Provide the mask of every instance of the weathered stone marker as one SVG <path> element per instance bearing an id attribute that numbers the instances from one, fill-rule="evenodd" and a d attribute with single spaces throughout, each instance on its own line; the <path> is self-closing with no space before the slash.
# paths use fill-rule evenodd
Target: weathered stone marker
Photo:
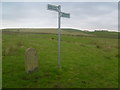
<path id="1" fill-rule="evenodd" d="M 38 59 L 36 50 L 33 48 L 28 48 L 27 50 L 26 48 L 25 55 L 25 69 L 27 73 L 30 73 L 38 70 Z"/>

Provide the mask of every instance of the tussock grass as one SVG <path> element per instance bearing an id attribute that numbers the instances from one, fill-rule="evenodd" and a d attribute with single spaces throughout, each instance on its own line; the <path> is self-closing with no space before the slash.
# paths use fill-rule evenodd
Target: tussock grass
<path id="1" fill-rule="evenodd" d="M 5 56 L 15 55 L 18 49 L 16 46 L 10 46 L 5 49 L 4 48 L 2 54 Z"/>

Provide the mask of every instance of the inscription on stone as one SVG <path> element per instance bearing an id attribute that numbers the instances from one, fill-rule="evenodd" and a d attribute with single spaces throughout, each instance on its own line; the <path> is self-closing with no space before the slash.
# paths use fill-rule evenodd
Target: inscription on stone
<path id="1" fill-rule="evenodd" d="M 30 73 L 38 70 L 38 59 L 36 50 L 33 48 L 28 48 L 27 50 L 26 48 L 25 55 L 25 69 L 27 73 Z"/>

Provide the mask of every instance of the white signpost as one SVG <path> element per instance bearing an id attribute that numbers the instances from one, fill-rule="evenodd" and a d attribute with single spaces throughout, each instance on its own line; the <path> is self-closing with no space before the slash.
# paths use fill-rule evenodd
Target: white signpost
<path id="1" fill-rule="evenodd" d="M 61 17 L 70 18 L 70 14 L 68 13 L 61 12 Z"/>
<path id="2" fill-rule="evenodd" d="M 56 6 L 57 5 L 51 5 L 49 3 L 47 9 L 50 10 L 58 12 L 58 68 L 60 68 L 60 31 L 61 21 L 61 17 L 70 18 L 70 14 L 69 13 L 61 12 L 61 6 L 60 5 Z"/>
<path id="3" fill-rule="evenodd" d="M 58 6 L 48 4 L 48 10 L 58 11 Z"/>

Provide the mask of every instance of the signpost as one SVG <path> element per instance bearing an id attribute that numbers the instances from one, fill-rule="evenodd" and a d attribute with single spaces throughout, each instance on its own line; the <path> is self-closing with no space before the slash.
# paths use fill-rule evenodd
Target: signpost
<path id="1" fill-rule="evenodd" d="M 48 4 L 48 10 L 58 11 L 58 6 Z"/>
<path id="2" fill-rule="evenodd" d="M 70 18 L 70 14 L 69 13 L 61 12 L 61 6 L 59 4 L 58 6 L 49 4 L 48 5 L 47 9 L 50 10 L 58 12 L 58 68 L 60 68 L 60 32 L 61 28 L 60 30 L 61 24 L 61 17 L 68 18 Z"/>
<path id="3" fill-rule="evenodd" d="M 70 18 L 70 14 L 68 13 L 61 12 L 61 17 Z"/>

